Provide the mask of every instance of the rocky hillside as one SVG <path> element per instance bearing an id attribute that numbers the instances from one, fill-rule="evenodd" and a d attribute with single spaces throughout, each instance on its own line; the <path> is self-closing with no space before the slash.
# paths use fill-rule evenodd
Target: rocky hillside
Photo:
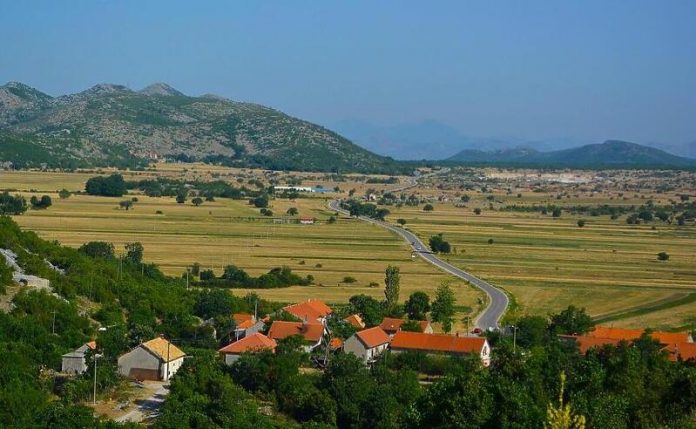
<path id="1" fill-rule="evenodd" d="M 24 84 L 12 82 L 0 87 L 0 162 L 11 162 L 17 166 L 36 166 L 40 164 L 67 167 L 86 165 L 130 164 L 159 159 L 198 160 L 232 165 L 301 170 L 328 171 L 394 172 L 402 168 L 392 160 L 369 152 L 330 130 L 257 104 L 237 102 L 211 95 L 196 97 L 187 96 L 163 83 L 153 84 L 137 92 L 120 85 L 100 84 L 80 93 L 57 97 L 52 97 Z"/>
<path id="2" fill-rule="evenodd" d="M 689 168 L 696 167 L 696 160 L 673 155 L 661 150 L 629 142 L 614 140 L 609 140 L 601 144 L 595 144 L 557 151 L 542 152 L 526 148 L 521 148 L 493 151 L 463 150 L 447 160 L 451 162 L 475 164 L 557 167 L 595 168 L 646 167 L 666 167 Z"/>

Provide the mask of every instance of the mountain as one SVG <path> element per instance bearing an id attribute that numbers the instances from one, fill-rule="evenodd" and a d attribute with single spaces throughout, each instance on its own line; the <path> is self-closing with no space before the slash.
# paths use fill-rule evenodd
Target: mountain
<path id="1" fill-rule="evenodd" d="M 628 142 L 616 140 L 608 140 L 601 144 L 592 144 L 563 150 L 543 152 L 528 148 L 520 148 L 492 151 L 486 151 L 466 149 L 449 158 L 447 161 L 459 163 L 513 165 L 528 166 L 610 168 L 629 167 L 696 167 L 696 160 L 677 156 L 655 148 Z"/>
<path id="2" fill-rule="evenodd" d="M 348 119 L 334 123 L 331 128 L 367 149 L 379 154 L 402 160 L 439 160 L 444 159 L 463 149 L 491 151 L 502 150 L 522 146 L 542 150 L 553 150 L 569 148 L 587 142 L 568 138 L 559 138 L 544 140 L 529 140 L 512 137 L 477 137 L 464 135 L 455 128 L 435 120 L 429 120 L 413 123 L 407 123 L 390 126 L 378 126 L 362 120 Z"/>
<path id="3" fill-rule="evenodd" d="M 389 158 L 377 155 L 356 145 L 335 132 L 258 104 L 238 102 L 211 95 L 196 97 L 187 96 L 164 83 L 156 83 L 138 91 L 119 85 L 104 83 L 75 94 L 52 97 L 24 84 L 12 82 L 0 87 L 0 162 L 10 162 L 19 167 L 45 165 L 56 167 L 119 165 L 143 165 L 147 160 L 162 159 L 199 160 L 237 166 L 320 171 L 392 172 L 405 171 L 405 167 Z"/>

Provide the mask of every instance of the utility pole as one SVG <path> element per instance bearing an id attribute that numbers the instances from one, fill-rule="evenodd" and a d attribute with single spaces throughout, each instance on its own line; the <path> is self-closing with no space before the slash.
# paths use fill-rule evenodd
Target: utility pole
<path id="1" fill-rule="evenodd" d="M 96 405 L 96 398 L 97 378 L 97 358 L 101 356 L 95 352 L 93 356 L 94 364 L 94 374 L 93 395 L 93 405 Z"/>
<path id="2" fill-rule="evenodd" d="M 516 334 L 517 328 L 515 325 L 511 325 L 511 327 L 513 330 L 513 353 L 516 353 Z"/>

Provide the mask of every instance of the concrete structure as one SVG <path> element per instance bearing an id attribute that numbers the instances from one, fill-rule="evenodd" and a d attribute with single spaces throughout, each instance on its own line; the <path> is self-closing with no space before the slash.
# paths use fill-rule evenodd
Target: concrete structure
<path id="1" fill-rule="evenodd" d="M 304 339 L 303 351 L 310 352 L 321 344 L 323 337 L 326 333 L 326 328 L 322 323 L 316 322 L 300 322 L 274 321 L 271 326 L 268 333 L 268 337 L 274 340 L 278 341 L 293 335 L 301 335 Z"/>
<path id="2" fill-rule="evenodd" d="M 429 354 L 456 355 L 471 354 L 477 354 L 481 359 L 484 366 L 490 366 L 490 347 L 486 339 L 481 337 L 464 337 L 441 334 L 428 334 L 415 332 L 399 331 L 393 336 L 390 346 L 392 352 L 396 353 L 408 351 L 417 351 Z"/>
<path id="3" fill-rule="evenodd" d="M 87 353 L 96 349 L 96 343 L 92 341 L 84 344 L 72 352 L 62 355 L 61 372 L 71 374 L 83 374 L 88 368 L 86 357 Z"/>
<path id="4" fill-rule="evenodd" d="M 373 327 L 357 332 L 345 341 L 344 346 L 344 352 L 353 354 L 362 360 L 366 365 L 371 363 L 382 353 L 388 348 L 390 337 L 379 327 Z"/>
<path id="5" fill-rule="evenodd" d="M 163 338 L 156 338 L 141 344 L 129 352 L 123 355 L 118 358 L 118 370 L 123 376 L 140 380 L 152 380 L 167 381 L 176 373 L 183 363 L 185 355 L 183 351 Z"/>
<path id="6" fill-rule="evenodd" d="M 225 364 L 231 365 L 238 360 L 243 353 L 253 353 L 265 350 L 269 350 L 274 352 L 277 345 L 276 341 L 260 333 L 254 333 L 238 341 L 232 343 L 220 349 L 219 351 L 224 358 Z"/>

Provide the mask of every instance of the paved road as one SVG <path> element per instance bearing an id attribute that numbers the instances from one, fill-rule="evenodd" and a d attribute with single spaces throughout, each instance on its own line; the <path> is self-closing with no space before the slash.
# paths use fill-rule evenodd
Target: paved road
<path id="1" fill-rule="evenodd" d="M 380 226 L 394 232 L 406 240 L 410 246 L 419 256 L 442 270 L 467 281 L 485 292 L 489 298 L 489 303 L 482 313 L 481 312 L 475 321 L 475 326 L 484 329 L 498 329 L 500 319 L 506 311 L 509 301 L 504 292 L 487 282 L 442 260 L 428 251 L 428 247 L 413 233 L 403 228 L 392 225 L 388 223 L 365 217 L 360 217 L 361 220 Z M 330 208 L 345 215 L 350 215 L 347 211 L 340 208 L 340 200 L 334 200 L 329 203 Z"/>
<path id="2" fill-rule="evenodd" d="M 136 401 L 136 408 L 121 417 L 115 419 L 118 423 L 131 422 L 138 423 L 158 415 L 169 391 L 168 385 L 162 384 L 152 383 L 154 386 L 147 386 L 150 388 L 155 389 L 151 396 L 145 399 Z"/>

